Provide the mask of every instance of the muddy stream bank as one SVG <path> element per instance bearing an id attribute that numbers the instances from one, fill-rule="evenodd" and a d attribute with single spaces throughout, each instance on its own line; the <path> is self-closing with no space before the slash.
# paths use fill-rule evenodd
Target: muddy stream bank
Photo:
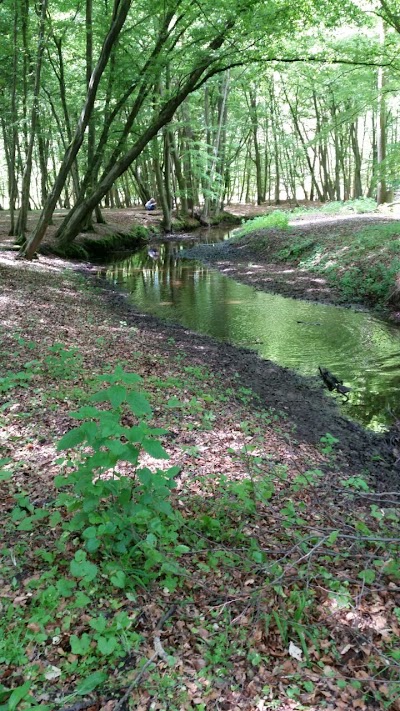
<path id="1" fill-rule="evenodd" d="M 209 270 L 201 263 L 181 259 L 180 254 L 188 245 L 183 238 L 152 246 L 153 255 L 146 250 L 116 262 L 90 276 L 102 289 L 116 316 L 127 323 L 152 332 L 159 346 L 161 356 L 178 351 L 184 354 L 185 363 L 206 365 L 211 371 L 223 376 L 227 384 L 251 388 L 259 398 L 254 406 L 278 411 L 283 414 L 294 441 L 316 444 L 328 432 L 338 439 L 338 465 L 350 474 L 369 472 L 373 475 L 379 490 L 398 485 L 399 472 L 395 463 L 393 439 L 370 431 L 348 417 L 345 409 L 339 412 L 337 402 L 325 393 L 316 375 L 316 366 L 304 374 L 294 371 L 295 364 L 279 364 L 266 353 L 257 354 L 274 339 L 265 338 L 266 344 L 253 342 L 259 340 L 251 330 L 250 315 L 254 308 L 270 321 L 277 321 L 282 328 L 274 342 L 286 341 L 286 353 L 298 352 L 298 343 L 306 343 L 309 330 L 321 332 L 320 321 L 306 313 L 303 318 L 295 318 L 296 328 L 287 329 L 293 333 L 288 342 L 283 329 L 285 313 L 276 311 L 276 304 L 260 310 L 259 297 L 268 296 L 247 288 L 251 292 L 250 303 L 234 292 L 242 286 L 230 278 L 216 283 L 214 275 L 222 276 L 215 270 Z M 368 326 L 358 327 L 359 335 L 372 334 L 371 343 L 387 340 L 386 329 L 391 327 L 368 314 L 357 314 L 341 308 L 339 320 L 331 306 L 318 307 L 330 310 L 330 322 L 338 321 L 343 332 L 343 315 L 368 318 Z M 388 356 L 391 368 L 398 376 L 400 368 L 396 359 L 400 352 L 400 341 Z M 336 333 L 324 347 L 326 353 L 334 353 Z M 227 311 L 226 306 L 242 309 L 240 318 Z M 397 401 L 394 378 L 390 379 L 393 401 Z M 367 417 L 375 418 L 376 396 Z M 209 307 L 219 303 L 218 314 L 213 317 Z M 342 361 L 352 366 L 352 357 L 344 353 Z M 207 233 L 208 250 L 216 234 Z M 310 305 L 297 300 L 297 307 L 303 310 Z M 238 331 L 241 337 L 232 344 L 232 333 Z M 360 398 L 357 390 L 354 407 L 359 409 Z M 222 323 L 226 329 L 222 336 L 217 331 Z M 196 316 L 197 325 L 184 315 Z M 196 305 L 196 295 L 203 295 Z M 337 363 L 338 376 L 343 376 Z M 315 345 L 307 348 L 312 354 Z M 332 367 L 330 361 L 321 364 Z M 344 330 L 351 333 L 350 327 Z"/>

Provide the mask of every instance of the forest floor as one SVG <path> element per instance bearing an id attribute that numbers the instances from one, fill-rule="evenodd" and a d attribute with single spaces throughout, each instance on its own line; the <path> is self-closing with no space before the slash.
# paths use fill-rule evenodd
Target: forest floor
<path id="1" fill-rule="evenodd" d="M 0 347 L 1 443 L 6 461 L 0 471 L 0 509 L 4 528 L 0 551 L 2 634 L 0 638 L 0 702 L 8 709 L 117 711 L 144 710 L 292 711 L 325 709 L 398 709 L 400 579 L 398 537 L 398 480 L 396 441 L 371 434 L 343 417 L 317 384 L 257 357 L 253 352 L 223 344 L 141 313 L 85 266 L 43 256 L 31 263 L 16 260 L 12 251 L 0 253 L 2 343 Z M 78 424 L 70 413 L 93 404 L 89 398 L 102 388 L 101 376 L 118 368 L 140 375 L 153 413 L 132 416 L 118 398 L 111 405 L 125 427 L 140 420 L 165 431 L 158 435 L 174 469 L 170 516 L 154 510 L 152 529 L 130 520 L 138 538 L 132 552 L 116 554 L 114 539 L 101 538 L 100 548 L 90 547 L 90 537 L 111 508 L 104 491 L 95 515 L 86 494 L 74 494 L 83 529 L 71 521 L 72 512 L 53 482 L 87 453 L 88 447 L 75 448 L 68 461 L 61 459 L 56 442 Z M 157 450 L 148 445 L 140 450 L 140 466 L 155 472 L 165 469 L 165 461 L 153 458 Z M 121 459 L 115 467 L 119 478 L 140 476 L 137 467 Z M 81 416 L 96 420 L 93 410 L 85 409 Z M 120 387 L 129 387 L 120 372 Z"/>

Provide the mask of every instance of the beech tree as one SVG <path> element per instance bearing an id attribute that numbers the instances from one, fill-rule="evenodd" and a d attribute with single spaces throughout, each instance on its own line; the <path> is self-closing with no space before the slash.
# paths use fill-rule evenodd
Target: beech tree
<path id="1" fill-rule="evenodd" d="M 114 0 L 112 12 L 86 92 L 79 120 L 35 229 L 24 248 L 25 257 L 32 257 L 45 233 L 60 195 L 71 175 L 72 167 L 84 143 L 91 160 L 81 181 L 78 197 L 57 234 L 62 246 L 75 238 L 91 213 L 114 184 L 130 167 L 161 129 L 168 124 L 188 95 L 196 91 L 215 75 L 225 73 L 229 68 L 250 63 L 273 61 L 283 51 L 285 35 L 297 32 L 323 16 L 335 19 L 341 11 L 327 3 L 315 2 L 295 5 L 287 0 L 241 2 L 233 8 L 228 2 L 219 3 L 218 8 L 207 0 L 202 5 L 183 0 L 174 0 L 168 3 L 153 4 L 150 13 L 147 5 L 129 0 Z M 102 117 L 102 127 L 94 141 L 89 126 L 97 110 Z M 125 54 L 130 52 L 130 45 L 134 45 L 133 66 L 128 74 Z M 217 162 L 215 148 L 209 167 L 209 178 L 215 174 Z M 220 143 L 223 132 L 221 123 L 217 138 Z M 88 50 L 86 68 L 90 64 Z M 116 130 L 120 136 L 115 142 Z M 169 71 L 170 81 L 165 77 Z M 118 73 L 118 81 L 113 80 Z"/>

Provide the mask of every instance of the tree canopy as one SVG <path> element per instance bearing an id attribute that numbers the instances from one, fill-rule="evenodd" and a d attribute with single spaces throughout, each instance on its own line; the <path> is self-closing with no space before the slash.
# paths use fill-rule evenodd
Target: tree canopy
<path id="1" fill-rule="evenodd" d="M 21 3 L 3 2 L 0 7 L 0 23 L 3 32 L 1 109 L 3 156 L 2 196 L 11 213 L 10 233 L 18 236 L 28 257 L 33 255 L 46 232 L 56 206 L 68 211 L 57 235 L 60 245 L 69 245 L 80 231 L 92 224 L 92 212 L 101 221 L 100 208 L 111 204 L 126 205 L 156 193 L 163 209 L 165 228 L 170 229 L 172 207 L 184 212 L 202 204 L 204 213 L 217 210 L 228 200 L 280 201 L 283 195 L 295 202 L 299 198 L 328 200 L 376 194 L 383 179 L 380 201 L 387 200 L 390 188 L 396 188 L 398 107 L 396 102 L 398 25 L 395 3 L 378 2 L 367 7 L 355 3 L 303 1 L 295 4 L 286 0 L 254 0 L 240 3 L 178 0 L 151 4 L 129 0 L 99 3 L 42 0 L 38 5 L 26 0 Z M 27 236 L 27 210 L 33 206 L 42 211 L 33 233 Z"/>

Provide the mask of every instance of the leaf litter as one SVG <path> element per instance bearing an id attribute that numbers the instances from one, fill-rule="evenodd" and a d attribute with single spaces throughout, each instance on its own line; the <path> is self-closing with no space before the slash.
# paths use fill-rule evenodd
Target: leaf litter
<path id="1" fill-rule="evenodd" d="M 111 594 L 92 598 L 82 591 L 72 608 L 69 602 L 76 589 L 65 565 L 57 611 L 35 620 L 34 594 L 41 589 L 43 568 L 57 549 L 58 521 L 43 531 L 39 522 L 26 531 L 5 525 L 1 547 L 3 563 L 1 608 L 14 611 L 8 627 L 10 636 L 25 619 L 27 631 L 20 654 L 4 653 L 0 682 L 7 690 L 19 688 L 32 679 L 28 699 L 53 710 L 76 706 L 76 692 L 95 709 L 115 709 L 146 663 L 154 656 L 155 631 L 162 616 L 174 605 L 174 613 L 158 633 L 166 657 L 158 653 L 120 708 L 155 709 L 293 709 L 400 708 L 397 691 L 400 678 L 398 652 L 400 595 L 396 504 L 385 505 L 385 485 L 377 496 L 378 466 L 371 465 L 369 499 L 342 482 L 365 473 L 366 462 L 379 447 L 354 426 L 345 436 L 346 425 L 326 404 L 319 427 L 329 423 L 340 441 L 335 455 L 322 449 L 312 403 L 302 413 L 311 420 L 307 429 L 295 404 L 279 410 L 277 366 L 256 364 L 254 355 L 163 325 L 130 309 L 120 297 L 71 272 L 63 260 L 44 258 L 34 265 L 17 262 L 10 256 L 1 259 L 3 333 L 1 351 L 3 386 L 1 415 L 3 456 L 11 459 L 12 478 L 1 482 L 1 520 L 12 518 L 16 500 L 19 508 L 50 505 L 56 496 L 52 481 L 59 471 L 57 441 L 77 423 L 70 415 L 85 398 L 96 376 L 119 363 L 143 377 L 154 410 L 154 425 L 169 430 L 162 442 L 173 464 L 181 467 L 172 501 L 189 529 L 201 519 L 198 535 L 202 546 L 182 554 L 185 572 L 174 591 L 154 583 L 131 596 L 114 587 Z M 125 613 L 137 637 L 118 665 L 108 665 L 106 644 L 99 672 L 107 671 L 104 681 L 78 669 L 91 649 L 93 614 L 113 621 L 116 611 Z M 243 375 L 255 368 L 260 375 L 264 366 L 273 373 L 269 397 L 257 398 Z M 320 409 L 322 400 L 303 386 L 301 397 L 308 396 Z M 13 385 L 10 373 L 29 373 L 29 379 Z M 173 397 L 184 407 L 168 411 L 164 404 Z M 382 449 L 381 478 L 391 474 Z M 297 379 L 286 373 L 286 390 L 294 390 Z M 61 365 L 57 343 L 71 355 Z M 74 556 L 74 544 L 71 539 L 62 557 Z M 261 486 L 262 496 L 250 504 L 255 488 Z M 145 455 L 143 465 L 151 466 L 151 455 Z M 263 478 L 273 483 L 263 491 Z M 382 517 L 389 517 L 382 534 Z M 217 532 L 215 521 L 225 523 Z"/>

